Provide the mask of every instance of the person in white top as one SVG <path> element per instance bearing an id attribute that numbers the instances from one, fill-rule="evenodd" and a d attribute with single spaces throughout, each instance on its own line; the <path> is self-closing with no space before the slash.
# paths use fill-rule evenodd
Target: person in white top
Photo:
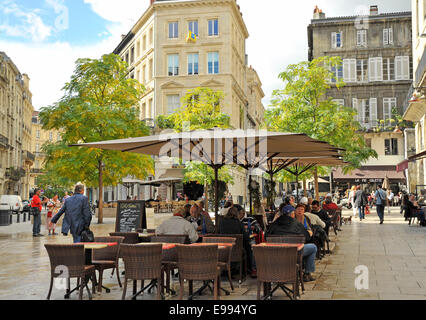
<path id="1" fill-rule="evenodd" d="M 387 190 L 388 206 L 388 214 L 392 213 L 391 212 L 390 206 L 394 206 L 393 205 L 394 194 L 391 189 Z"/>
<path id="2" fill-rule="evenodd" d="M 352 186 L 352 187 L 349 193 L 348 202 L 351 203 L 353 212 L 353 216 L 356 217 L 357 213 L 357 209 L 355 205 L 355 198 L 356 190 L 356 186 Z"/>
<path id="3" fill-rule="evenodd" d="M 188 235 L 190 241 L 193 243 L 197 242 L 199 237 L 193 225 L 188 221 L 184 217 L 185 212 L 184 208 L 179 208 L 175 210 L 173 217 L 168 220 L 164 221 L 156 230 L 156 235 Z"/>

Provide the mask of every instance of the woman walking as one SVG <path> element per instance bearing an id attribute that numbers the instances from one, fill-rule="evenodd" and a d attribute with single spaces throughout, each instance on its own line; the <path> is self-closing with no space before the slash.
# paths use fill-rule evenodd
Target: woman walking
<path id="1" fill-rule="evenodd" d="M 352 187 L 349 193 L 348 202 L 352 205 L 353 215 L 355 217 L 357 213 L 357 208 L 355 206 L 355 200 L 356 186 L 352 186 Z"/>
<path id="2" fill-rule="evenodd" d="M 57 235 L 57 233 L 55 233 L 56 224 L 50 224 L 52 217 L 56 215 L 60 209 L 62 205 L 57 194 L 52 199 L 48 201 L 47 206 L 48 210 L 47 217 L 47 225 L 48 235 Z"/>

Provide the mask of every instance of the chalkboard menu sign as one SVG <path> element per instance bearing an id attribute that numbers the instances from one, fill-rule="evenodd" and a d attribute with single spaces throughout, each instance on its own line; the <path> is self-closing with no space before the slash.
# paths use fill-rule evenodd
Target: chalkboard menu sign
<path id="1" fill-rule="evenodd" d="M 145 201 L 118 201 L 117 209 L 116 224 L 116 232 L 130 232 L 135 231 L 138 229 L 147 229 L 146 214 L 145 205 Z"/>

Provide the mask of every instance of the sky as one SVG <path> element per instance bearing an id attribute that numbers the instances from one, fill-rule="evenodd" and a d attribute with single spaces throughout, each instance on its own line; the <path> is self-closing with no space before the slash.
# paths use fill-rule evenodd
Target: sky
<path id="1" fill-rule="evenodd" d="M 50 105 L 59 100 L 63 94 L 62 89 L 73 73 L 75 62 L 78 58 L 100 58 L 103 54 L 112 52 L 120 42 L 122 34 L 126 34 L 149 6 L 149 0 L 0 0 L 0 51 L 4 51 L 13 61 L 21 72 L 29 75 L 34 108 L 38 111 L 41 107 Z M 266 95 L 263 102 L 267 108 L 273 90 L 282 88 L 282 83 L 277 76 L 290 64 L 307 60 L 308 54 L 307 28 L 312 18 L 314 9 L 316 4 L 328 17 L 356 15 L 372 5 L 378 5 L 380 13 L 385 13 L 411 10 L 411 0 L 354 0 L 350 2 L 343 0 L 301 0 L 297 1 L 281 0 L 237 0 L 250 35 L 246 46 L 249 62 L 257 71 L 263 84 L 263 89 Z"/>

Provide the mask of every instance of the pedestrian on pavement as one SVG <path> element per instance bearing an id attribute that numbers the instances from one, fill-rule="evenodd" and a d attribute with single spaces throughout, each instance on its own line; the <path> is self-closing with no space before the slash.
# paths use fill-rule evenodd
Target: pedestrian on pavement
<path id="1" fill-rule="evenodd" d="M 348 199 L 348 203 L 350 203 L 352 205 L 353 215 L 355 217 L 357 213 L 357 209 L 355 205 L 355 198 L 356 188 L 357 188 L 354 184 L 351 189 L 349 193 Z"/>
<path id="2" fill-rule="evenodd" d="M 391 189 L 387 190 L 387 195 L 388 203 L 387 201 L 388 209 L 388 214 L 391 214 L 391 210 L 390 207 L 393 206 L 394 193 L 393 193 Z"/>
<path id="3" fill-rule="evenodd" d="M 52 230 L 52 235 L 57 235 L 57 233 L 55 233 L 56 225 L 57 224 L 52 224 L 52 226 L 50 226 L 51 219 L 57 214 L 62 206 L 62 204 L 59 200 L 59 196 L 57 195 L 55 195 L 48 203 L 47 205 L 49 209 L 50 213 L 50 217 L 49 218 L 49 213 L 48 211 L 47 218 L 47 229 L 49 230 L 49 234 L 50 236 Z"/>
<path id="4" fill-rule="evenodd" d="M 381 185 L 377 185 L 377 190 L 374 197 L 376 201 L 376 209 L 380 220 L 380 224 L 383 224 L 384 220 L 384 209 L 386 205 L 387 200 L 387 196 L 385 191 L 383 190 Z"/>
<path id="5" fill-rule="evenodd" d="M 360 220 L 361 222 L 364 218 L 365 220 L 365 208 L 368 203 L 368 200 L 366 195 L 364 191 L 362 190 L 360 185 L 356 186 L 355 200 L 354 202 L 355 206 L 358 210 L 358 212 Z"/>
<path id="6" fill-rule="evenodd" d="M 73 237 L 74 244 L 81 242 L 81 235 L 83 231 L 89 228 L 91 222 L 92 216 L 90 209 L 89 202 L 87 197 L 83 195 L 84 191 L 84 185 L 77 185 L 73 196 L 65 200 L 65 202 L 63 206 L 56 215 L 52 218 L 51 223 L 57 223 L 61 216 L 65 213 L 65 214 L 62 226 L 62 234 L 67 236 L 69 231 Z"/>
<path id="7" fill-rule="evenodd" d="M 41 223 L 41 217 L 42 207 L 44 203 L 40 198 L 41 194 L 41 190 L 37 188 L 31 202 L 31 209 L 33 217 L 33 237 L 39 237 L 44 236 L 40 233 Z"/>

